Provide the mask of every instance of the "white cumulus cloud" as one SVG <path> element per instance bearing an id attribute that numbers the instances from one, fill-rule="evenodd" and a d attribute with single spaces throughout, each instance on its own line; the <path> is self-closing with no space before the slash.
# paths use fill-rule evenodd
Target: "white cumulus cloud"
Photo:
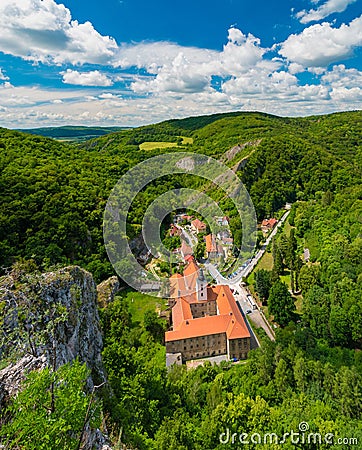
<path id="1" fill-rule="evenodd" d="M 329 0 L 320 6 L 316 9 L 312 9 L 308 11 L 307 10 L 303 10 L 297 13 L 296 16 L 300 21 L 301 23 L 305 24 L 314 21 L 319 21 L 327 17 L 331 14 L 335 13 L 339 13 L 345 11 L 349 5 L 356 2 L 358 0 Z M 314 1 L 313 3 L 319 3 Z"/>
<path id="2" fill-rule="evenodd" d="M 157 122 L 171 117 L 175 118 L 237 110 L 262 111 L 279 115 L 304 115 L 362 108 L 362 72 L 339 64 L 331 68 L 331 63 L 340 61 L 353 54 L 355 48 L 362 44 L 362 16 L 338 28 L 328 23 L 310 26 L 297 35 L 291 35 L 286 41 L 269 48 L 264 47 L 259 39 L 234 27 L 229 29 L 227 41 L 219 51 L 193 47 L 187 47 L 168 42 L 145 42 L 117 47 L 113 40 L 96 34 L 100 47 L 95 46 L 95 58 L 102 57 L 113 70 L 96 66 L 97 70 L 69 66 L 59 69 L 63 82 L 73 86 L 66 89 L 13 86 L 7 78 L 6 73 L 0 69 L 0 108 L 2 125 L 13 127 L 33 127 L 40 122 L 45 125 L 78 124 L 130 125 L 134 126 Z M 10 30 L 31 29 L 27 53 L 23 41 L 13 41 L 7 48 L 11 50 L 17 45 L 17 54 L 32 61 L 41 60 L 55 64 L 67 61 L 81 63 L 87 60 L 91 61 L 92 45 L 82 33 L 97 33 L 89 22 L 84 29 L 71 19 L 69 10 L 51 0 L 32 0 L 34 5 L 44 4 L 42 8 L 19 16 L 18 9 L 24 11 L 30 0 L 1 0 L 0 10 L 4 10 L 4 4 L 12 5 L 13 13 L 7 10 L 6 14 L 13 19 L 0 37 L 0 52 Z M 64 37 L 66 45 L 59 45 L 59 40 L 47 41 L 44 36 L 50 37 L 49 29 Z M 34 29 L 45 39 L 35 52 Z M 309 85 L 300 74 L 308 71 L 314 82 Z M 135 67 L 139 69 L 140 74 L 135 74 Z M 0 25 L 5 20 L 0 15 Z M 84 50 L 86 43 L 89 49 Z"/>
<path id="3" fill-rule="evenodd" d="M 149 74 L 154 76 L 144 77 L 131 84 L 132 89 L 138 94 L 166 92 L 191 93 L 209 90 L 212 76 L 226 77 L 239 75 L 246 72 L 251 68 L 267 65 L 275 69 L 279 63 L 263 60 L 263 55 L 268 51 L 261 44 L 259 39 L 250 34 L 246 36 L 239 30 L 231 27 L 228 32 L 228 41 L 222 51 L 218 51 L 188 47 L 184 47 L 174 44 L 165 42 L 157 43 L 143 43 L 121 48 L 118 57 L 117 64 L 123 68 L 134 66 L 146 69 Z"/>
<path id="4" fill-rule="evenodd" d="M 331 84 L 335 88 L 339 88 L 343 87 L 348 89 L 355 88 L 362 88 L 362 72 L 354 68 L 347 69 L 344 64 L 340 64 L 333 67 L 333 69 L 322 76 L 321 80 L 323 83 L 327 83 Z"/>
<path id="5" fill-rule="evenodd" d="M 98 70 L 91 71 L 87 72 L 81 72 L 74 70 L 68 69 L 64 72 L 61 72 L 61 75 L 63 75 L 63 83 L 74 85 L 87 86 L 112 86 L 113 84 L 112 79 L 103 74 Z"/>
<path id="6" fill-rule="evenodd" d="M 182 52 L 189 61 L 197 61 L 200 63 L 206 63 L 215 59 L 218 53 L 216 51 L 193 47 L 183 47 L 177 44 L 163 41 L 159 42 L 143 42 L 132 45 L 122 45 L 116 55 L 113 64 L 122 68 L 129 68 L 131 67 L 144 68 L 150 73 L 157 74 L 160 68 L 168 64 L 171 65 L 177 56 Z"/>
<path id="7" fill-rule="evenodd" d="M 316 24 L 304 29 L 301 34 L 293 34 L 288 37 L 287 40 L 280 44 L 279 53 L 291 62 L 296 63 L 305 67 L 324 67 L 336 61 L 350 57 L 353 53 L 355 48 L 362 45 L 362 15 L 352 21 L 348 24 L 343 24 L 338 28 L 334 28 L 328 21 L 321 24 Z"/>
<path id="8" fill-rule="evenodd" d="M 90 22 L 80 23 L 76 20 L 72 20 L 70 11 L 63 4 L 58 4 L 53 0 L 0 0 L 0 51 L 31 61 L 60 64 L 65 63 L 78 64 L 87 63 L 106 64 L 111 60 L 118 46 L 112 37 L 100 35 Z"/>

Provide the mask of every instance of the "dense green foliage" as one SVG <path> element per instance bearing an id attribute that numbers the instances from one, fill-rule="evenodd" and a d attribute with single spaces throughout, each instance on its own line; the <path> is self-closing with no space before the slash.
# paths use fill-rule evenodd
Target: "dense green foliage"
<path id="1" fill-rule="evenodd" d="M 101 233 L 103 212 L 108 195 L 120 176 L 137 163 L 147 158 L 168 150 L 141 151 L 138 144 L 147 141 L 174 141 L 176 136 L 191 136 L 194 143 L 171 151 L 187 150 L 208 154 L 226 161 L 232 167 L 243 157 L 249 156 L 240 175 L 250 192 L 260 219 L 278 209 L 287 201 L 314 199 L 318 192 L 332 192 L 353 186 L 360 181 L 361 150 L 359 145 L 361 132 L 361 112 L 298 119 L 290 119 L 255 113 L 238 113 L 173 120 L 156 125 L 121 131 L 86 142 L 81 147 L 57 142 L 36 136 L 0 129 L 0 183 L 2 194 L 0 201 L 0 254 L 1 266 L 9 266 L 16 257 L 33 257 L 43 269 L 53 264 L 77 263 L 92 271 L 98 281 L 112 273 L 105 254 Z M 139 232 L 143 212 L 152 199 L 169 189 L 185 186 L 203 188 L 196 179 L 177 176 L 152 185 L 151 189 L 138 197 L 130 214 L 130 238 L 136 237 Z M 235 222 L 236 210 L 222 195 L 208 191 Z M 233 157 L 224 158 L 224 153 L 237 144 L 241 145 L 241 151 Z M 236 235 L 240 231 L 234 226 Z"/>
<path id="2" fill-rule="evenodd" d="M 331 349 L 316 340 L 308 329 L 293 325 L 278 331 L 277 344 L 264 340 L 261 349 L 252 352 L 246 364 L 223 364 L 219 366 L 206 365 L 186 372 L 185 367 L 175 367 L 167 373 L 164 363 L 164 351 L 155 337 L 147 329 L 146 318 L 144 325 L 133 323 L 127 303 L 120 297 L 103 312 L 103 327 L 106 331 L 103 357 L 115 396 L 108 400 L 106 407 L 112 418 L 113 435 L 118 437 L 118 431 L 122 426 L 124 439 L 132 448 L 145 449 L 197 449 L 234 448 L 236 444 L 220 444 L 220 435 L 229 429 L 231 433 L 249 433 L 249 438 L 254 433 L 277 433 L 281 439 L 284 433 L 292 431 L 298 432 L 300 422 L 308 422 L 311 432 L 320 434 L 333 433 L 336 437 L 362 438 L 361 418 L 362 410 L 362 355 L 349 350 Z M 318 447 L 296 446 L 287 441 L 285 449 L 302 448 L 339 448 L 323 443 Z M 251 444 L 244 448 L 255 449 L 261 445 Z M 266 449 L 278 448 L 268 444 L 260 447 Z"/>
<path id="3" fill-rule="evenodd" d="M 107 134 L 117 132 L 128 127 L 99 127 L 77 126 L 62 126 L 60 127 L 50 127 L 18 130 L 28 133 L 41 136 L 48 137 L 61 140 L 81 141 L 101 136 Z"/>
<path id="4" fill-rule="evenodd" d="M 259 296 L 262 300 L 267 300 L 269 297 L 271 287 L 272 283 L 271 278 L 271 272 L 264 269 L 261 269 L 256 271 L 255 276 L 255 288 Z"/>
<path id="5" fill-rule="evenodd" d="M 300 284 L 304 295 L 303 308 L 303 319 L 306 325 L 310 327 L 316 337 L 326 339 L 332 345 L 355 346 L 361 347 L 362 341 L 362 241 L 361 227 L 362 207 L 362 190 L 360 185 L 353 187 L 346 187 L 335 193 L 326 205 L 324 193 L 319 201 L 311 201 L 298 204 L 295 219 L 296 231 L 299 236 L 303 237 L 305 244 L 311 251 L 312 262 L 301 269 L 300 276 Z"/>
<path id="6" fill-rule="evenodd" d="M 235 448 L 235 444 L 220 444 L 220 433 L 283 433 L 298 430 L 298 423 L 307 421 L 312 431 L 362 439 L 361 419 L 362 409 L 362 349 L 362 187 L 362 112 L 350 112 L 325 116 L 290 119 L 255 113 L 236 113 L 168 121 L 157 125 L 122 131 L 76 146 L 0 129 L 0 183 L 2 194 L 0 201 L 0 250 L 1 266 L 9 266 L 19 257 L 32 258 L 41 269 L 54 264 L 77 263 L 94 273 L 97 281 L 112 274 L 102 243 L 102 215 L 108 195 L 116 182 L 123 173 L 144 159 L 168 151 L 194 151 L 216 157 L 235 169 L 250 192 L 259 219 L 272 216 L 288 201 L 294 203 L 289 218 L 290 233 L 279 234 L 272 246 L 274 265 L 272 272 L 261 271 L 255 275 L 255 287 L 279 325 L 276 343 L 263 340 L 261 349 L 251 352 L 247 363 L 214 367 L 207 365 L 191 371 L 176 367 L 168 373 L 165 367 L 163 339 L 164 323 L 149 311 L 137 323 L 130 314 L 131 305 L 120 297 L 101 312 L 105 342 L 103 357 L 114 396 L 104 399 L 104 407 L 115 442 L 123 430 L 122 440 L 138 449 L 192 449 Z M 139 234 L 143 213 L 152 200 L 167 190 L 184 186 L 205 189 L 229 216 L 237 243 L 242 239 L 235 211 L 228 200 L 195 177 L 163 177 L 138 195 L 129 216 L 129 232 L 132 239 Z M 144 142 L 175 142 L 178 136 L 190 136 L 194 142 L 173 149 L 141 151 L 138 146 Z M 337 445 L 298 445 L 287 443 L 283 448 L 342 448 Z M 299 294 L 299 312 L 283 280 L 289 276 L 292 292 Z M 249 444 L 242 447 L 272 449 L 278 446 Z M 310 251 L 310 262 L 305 262 L 302 257 L 305 247 Z M 166 244 L 172 249 L 177 240 L 166 239 Z M 235 153 L 227 151 L 238 145 Z"/>
<path id="7" fill-rule="evenodd" d="M 0 429 L 0 440 L 8 449 L 49 450 L 77 450 L 82 431 L 87 416 L 93 426 L 100 426 L 100 408 L 91 396 L 85 393 L 86 381 L 90 374 L 85 365 L 76 361 L 71 364 L 64 365 L 54 372 L 47 368 L 39 372 L 35 371 L 29 374 L 23 389 L 11 402 L 6 411 L 8 422 Z"/>
<path id="8" fill-rule="evenodd" d="M 95 274 L 97 280 L 113 273 L 107 260 L 102 240 L 102 222 L 103 212 L 110 190 L 124 171 L 128 169 L 132 161 L 130 156 L 103 155 L 47 139 L 1 129 L 0 134 L 0 183 L 2 195 L 0 202 L 0 258 L 2 267 L 11 265 L 16 257 L 34 258 L 42 269 L 54 264 L 78 263 L 87 268 Z M 133 161 L 138 162 L 136 153 Z"/>
<path id="9" fill-rule="evenodd" d="M 286 284 L 278 280 L 274 284 L 270 290 L 269 300 L 268 300 L 269 312 L 273 315 L 276 322 L 285 327 L 289 322 L 293 320 L 295 308 L 293 297 L 291 295 Z"/>

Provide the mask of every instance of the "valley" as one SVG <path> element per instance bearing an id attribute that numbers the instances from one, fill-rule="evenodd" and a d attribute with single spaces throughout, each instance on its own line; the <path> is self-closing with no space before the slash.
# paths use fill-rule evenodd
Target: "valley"
<path id="1" fill-rule="evenodd" d="M 299 118 L 279 117 L 262 113 L 229 113 L 167 121 L 138 128 L 103 130 L 106 134 L 92 138 L 81 130 L 76 140 L 62 142 L 58 130 L 51 131 L 56 139 L 0 128 L 0 259 L 1 263 L 0 294 L 0 443 L 8 448 L 37 449 L 36 438 L 47 435 L 46 449 L 75 449 L 82 439 L 99 449 L 216 449 L 236 447 L 219 439 L 223 433 L 284 433 L 306 422 L 312 432 L 362 440 L 362 263 L 362 111 Z M 107 256 L 102 229 L 108 197 L 118 180 L 132 168 L 154 156 L 190 152 L 222 161 L 245 186 L 254 205 L 257 223 L 255 253 L 243 266 L 232 268 L 243 240 L 243 227 L 235 204 L 211 181 L 185 172 L 162 176 L 137 193 L 127 216 L 127 239 L 142 267 L 165 279 L 182 275 L 192 254 L 202 269 L 210 268 L 207 283 L 218 295 L 222 285 L 228 285 L 241 313 L 258 343 L 249 351 L 215 365 L 208 362 L 188 370 L 185 364 L 166 367 L 166 335 L 172 331 L 172 309 L 159 292 L 137 292 L 118 277 Z M 160 239 L 175 257 L 170 263 L 150 254 L 142 239 L 142 217 L 155 199 L 172 190 L 187 188 L 202 193 L 219 206 L 223 214 L 214 216 L 218 228 L 211 230 L 202 211 L 173 209 L 172 203 L 160 226 Z M 76 405 L 74 414 L 61 416 L 61 409 L 71 408 L 69 398 Z M 268 444 L 252 443 L 247 448 L 273 448 Z M 318 449 L 341 448 L 321 443 Z M 282 448 L 297 448 L 289 441 Z M 26 377 L 26 367 L 35 369 Z"/>

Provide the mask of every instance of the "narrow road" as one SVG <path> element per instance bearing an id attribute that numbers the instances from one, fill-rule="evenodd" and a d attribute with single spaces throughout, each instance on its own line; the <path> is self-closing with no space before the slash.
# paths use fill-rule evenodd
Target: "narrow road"
<path id="1" fill-rule="evenodd" d="M 176 227 L 180 229 L 182 233 L 182 235 L 184 239 L 191 248 L 193 249 L 194 246 L 197 245 L 197 241 L 196 237 L 191 234 L 183 227 L 179 225 L 176 225 Z"/>
<path id="2" fill-rule="evenodd" d="M 282 225 L 290 213 L 290 209 L 284 214 L 261 247 L 258 251 L 250 261 L 245 268 L 242 269 L 240 268 L 235 271 L 239 272 L 234 276 L 230 278 L 226 278 L 220 274 L 216 267 L 209 263 L 205 265 L 211 274 L 218 284 L 227 284 L 231 285 L 238 284 L 252 272 L 264 254 L 267 247 Z"/>
<path id="3" fill-rule="evenodd" d="M 225 278 L 214 265 L 209 262 L 205 263 L 205 267 L 209 272 L 216 282 L 218 284 L 228 284 L 232 290 L 233 289 L 235 298 L 246 319 L 247 317 L 246 323 L 249 319 L 258 328 L 263 328 L 269 338 L 274 341 L 275 339 L 275 335 L 274 331 L 266 319 L 263 313 L 258 309 L 253 309 L 247 299 L 248 291 L 240 284 L 243 278 L 247 277 L 254 269 L 264 254 L 267 247 L 280 228 L 287 218 L 290 213 L 290 209 L 284 214 L 266 240 L 258 251 L 250 261 L 245 268 L 241 269 L 242 268 L 237 269 L 237 275 L 230 278 Z M 260 345 L 250 326 L 251 332 L 259 347 Z"/>
<path id="4" fill-rule="evenodd" d="M 239 285 L 230 288 L 234 289 L 234 295 L 240 307 L 243 311 L 249 321 L 250 321 L 254 324 L 256 328 L 263 328 L 270 340 L 275 341 L 275 334 L 269 323 L 267 321 L 263 313 L 258 309 L 253 309 L 247 299 L 248 293 L 244 287 Z"/>

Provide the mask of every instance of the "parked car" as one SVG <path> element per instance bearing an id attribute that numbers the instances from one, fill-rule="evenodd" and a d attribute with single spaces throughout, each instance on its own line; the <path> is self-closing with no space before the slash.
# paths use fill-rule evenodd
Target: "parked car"
<path id="1" fill-rule="evenodd" d="M 251 314 L 252 312 L 250 309 L 246 311 L 246 314 Z"/>

